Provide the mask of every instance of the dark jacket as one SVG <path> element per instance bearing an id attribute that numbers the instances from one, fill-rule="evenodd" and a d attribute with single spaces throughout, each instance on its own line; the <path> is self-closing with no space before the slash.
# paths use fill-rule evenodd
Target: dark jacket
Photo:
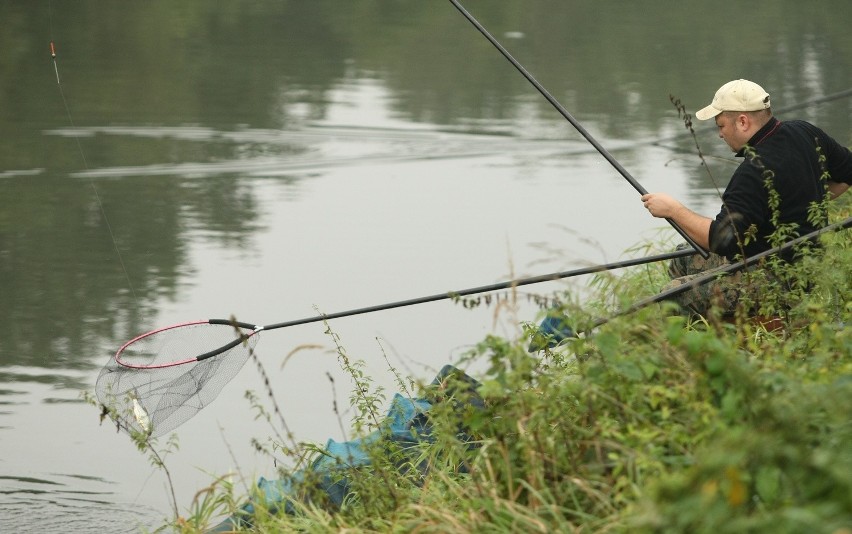
<path id="1" fill-rule="evenodd" d="M 769 237 L 781 225 L 793 224 L 795 235 L 803 235 L 825 225 L 828 221 L 808 219 L 811 206 L 824 200 L 826 196 L 826 181 L 852 183 L 852 153 L 815 126 L 804 121 L 780 121 L 773 118 L 760 129 L 736 156 L 745 158 L 733 175 L 722 197 L 723 206 L 710 227 L 710 250 L 731 259 L 744 252 L 747 257 L 771 248 Z M 746 238 L 746 232 L 753 224 L 756 228 L 756 237 Z M 771 192 L 777 192 L 777 200 L 772 197 Z M 770 201 L 778 206 L 773 210 Z M 773 214 L 777 214 L 777 221 L 773 221 Z"/>

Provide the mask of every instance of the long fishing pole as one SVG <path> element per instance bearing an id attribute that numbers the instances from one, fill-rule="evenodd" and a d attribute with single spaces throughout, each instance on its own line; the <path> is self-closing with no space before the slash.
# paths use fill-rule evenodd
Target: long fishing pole
<path id="1" fill-rule="evenodd" d="M 634 312 L 651 304 L 661 302 L 716 280 L 722 276 L 734 273 L 747 267 L 755 265 L 761 260 L 767 257 L 792 250 L 795 247 L 807 241 L 813 241 L 823 234 L 852 227 L 852 216 L 842 221 L 832 224 L 799 237 L 778 246 L 754 255 L 748 258 L 708 271 L 704 274 L 693 279 L 688 283 L 665 290 L 655 295 L 636 302 L 630 306 L 619 311 L 609 317 L 596 319 L 590 326 L 584 329 L 587 332 L 604 324 L 614 319 Z"/>
<path id="2" fill-rule="evenodd" d="M 254 334 L 260 332 L 364 314 L 438 301 L 456 299 L 465 296 L 480 294 L 523 286 L 568 278 L 672 259 L 697 254 L 695 250 L 689 248 L 650 256 L 554 273 L 519 279 L 398 301 L 282 322 L 266 325 L 258 325 L 227 319 L 210 319 L 189 324 L 175 325 L 179 328 L 191 325 L 207 324 L 223 326 L 238 327 Z M 170 365 L 202 361 L 224 353 L 243 343 L 245 339 L 237 337 L 225 344 Z M 166 327 L 132 339 L 119 349 L 116 359 L 129 346 L 140 340 L 175 327 Z M 126 367 L 135 367 L 132 363 L 124 362 Z M 136 368 L 149 368 L 149 363 L 144 365 Z"/>
<path id="3" fill-rule="evenodd" d="M 524 278 L 426 296 L 366 307 L 273 324 L 263 327 L 264 330 L 268 330 L 363 314 L 449 299 L 456 299 L 460 297 L 496 291 L 590 274 L 667 260 L 697 254 L 695 250 L 683 249 L 654 255 L 548 274 Z"/>
<path id="4" fill-rule="evenodd" d="M 216 397 L 218 393 L 238 372 L 251 355 L 261 331 L 316 322 L 445 299 L 453 299 L 467 295 L 498 290 L 669 259 L 694 254 L 694 250 L 684 249 L 667 253 L 488 285 L 362 308 L 262 326 L 237 321 L 233 319 L 211 319 L 178 324 L 154 330 L 136 337 L 123 345 L 103 368 L 97 380 L 96 389 L 99 402 L 107 408 L 120 428 L 156 437 L 175 428 L 193 416 Z"/>
<path id="5" fill-rule="evenodd" d="M 693 249 L 682 249 L 670 252 L 542 275 L 512 280 L 376 305 L 325 314 L 266 325 L 259 325 L 227 319 L 210 319 L 161 328 L 139 336 L 125 343 L 118 351 L 114 359 L 120 364 L 129 368 L 148 369 L 152 367 L 150 361 L 138 366 L 122 357 L 128 348 L 142 340 L 149 342 L 151 337 L 162 336 L 165 332 L 204 325 L 235 327 L 245 330 L 250 336 L 260 332 L 341 318 L 410 306 L 443 300 L 451 300 L 470 295 L 480 294 L 551 281 L 662 261 L 697 254 Z M 205 352 L 200 352 L 181 359 L 157 364 L 163 366 L 171 366 L 205 360 L 224 353 L 245 342 L 244 338 L 236 336 L 220 346 L 215 345 Z M 169 359 L 164 354 L 160 359 Z"/>
<path id="6" fill-rule="evenodd" d="M 501 45 L 457 0 L 449 0 L 464 17 L 500 52 L 548 101 L 569 122 L 628 182 L 641 195 L 649 193 L 567 110 Z M 667 218 L 667 222 L 704 258 L 709 257 L 709 253 L 699 245 L 676 223 L 672 220 Z"/>
<path id="7" fill-rule="evenodd" d="M 156 437 L 177 427 L 203 409 L 237 373 L 252 353 L 261 331 L 437 300 L 475 292 L 488 291 L 643 263 L 696 253 L 690 249 L 680 251 L 519 280 L 349 311 L 274 324 L 265 327 L 229 320 L 213 320 L 190 322 L 157 329 L 127 342 L 100 372 L 96 387 L 98 399 L 110 412 L 119 427 L 131 432 L 140 432 L 150 437 Z M 724 275 L 754 264 L 767 256 L 789 250 L 804 241 L 816 239 L 820 234 L 852 226 L 852 217 L 834 224 L 743 260 L 706 273 L 689 283 L 640 301 L 608 318 L 598 320 L 582 331 L 587 332 L 613 319 L 707 283 Z M 206 348 L 212 349 L 199 355 Z"/>
<path id="8" fill-rule="evenodd" d="M 812 106 L 852 97 L 852 87 L 844 90 L 792 104 L 788 106 L 773 108 L 773 115 L 778 115 Z M 667 142 L 676 140 L 680 138 L 682 134 L 675 134 L 627 146 L 626 148 L 644 146 L 650 145 L 664 147 L 673 152 L 692 153 L 679 147 L 663 144 Z M 708 131 L 714 130 L 717 128 L 715 124 L 709 124 L 701 129 Z"/>

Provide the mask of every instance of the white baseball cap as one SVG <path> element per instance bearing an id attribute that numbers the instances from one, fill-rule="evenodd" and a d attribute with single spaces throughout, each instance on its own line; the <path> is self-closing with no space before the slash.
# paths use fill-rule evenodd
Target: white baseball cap
<path id="1" fill-rule="evenodd" d="M 759 84 L 743 79 L 738 79 L 726 83 L 716 92 L 711 104 L 695 113 L 695 117 L 700 120 L 709 120 L 724 111 L 755 111 L 770 108 L 770 96 Z"/>

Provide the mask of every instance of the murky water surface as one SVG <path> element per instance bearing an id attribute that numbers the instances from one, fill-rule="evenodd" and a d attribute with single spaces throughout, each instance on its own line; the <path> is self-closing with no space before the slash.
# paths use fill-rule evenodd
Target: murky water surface
<path id="1" fill-rule="evenodd" d="M 329 1 L 228 3 L 155 1 L 136 4 L 57 0 L 0 3 L 0 135 L 0 510 L 0 532 L 130 532 L 153 528 L 171 515 L 171 488 L 163 475 L 79 395 L 92 391 L 99 369 L 124 341 L 153 328 L 196 319 L 236 317 L 249 323 L 268 324 L 424 296 L 636 256 L 630 247 L 654 241 L 662 251 L 675 240 L 670 229 L 643 211 L 636 192 L 448 2 L 344 3 Z M 726 10 L 697 0 L 655 4 L 653 11 L 634 4 L 596 2 L 471 2 L 466 6 L 646 189 L 669 191 L 700 213 L 715 214 L 717 197 L 734 165 L 710 126 L 698 125 L 692 139 L 669 99 L 678 97 L 691 112 L 708 102 L 717 86 L 733 77 L 750 77 L 768 88 L 776 110 L 817 122 L 840 140 L 852 143 L 850 58 L 852 44 L 845 1 L 822 2 L 824 16 L 793 0 L 764 6 L 761 24 L 729 18 Z M 376 384 L 396 389 L 389 367 L 424 381 L 490 333 L 517 337 L 521 321 L 535 320 L 538 309 L 530 296 L 584 287 L 583 278 L 522 288 L 512 306 L 467 308 L 442 301 L 335 320 L 331 325 L 352 358 L 362 360 Z M 249 438 L 271 436 L 243 396 L 248 389 L 267 397 L 255 365 L 248 364 L 210 406 L 176 432 L 181 448 L 167 457 L 179 511 L 186 516 L 195 493 L 223 473 L 233 473 L 240 491 L 274 470 L 271 459 L 254 453 Z M 333 412 L 351 393 L 321 322 L 262 333 L 257 349 L 288 427 L 300 441 L 341 440 L 350 412 Z M 697 141 L 708 159 L 704 168 L 695 151 Z M 307 344 L 323 347 L 285 357 Z M 56 64 L 49 55 L 49 41 L 55 41 Z"/>

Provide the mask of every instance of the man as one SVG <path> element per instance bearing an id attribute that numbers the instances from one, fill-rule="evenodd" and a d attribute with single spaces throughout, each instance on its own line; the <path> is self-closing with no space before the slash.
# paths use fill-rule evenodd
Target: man
<path id="1" fill-rule="evenodd" d="M 640 198 L 653 217 L 669 218 L 676 223 L 698 244 L 711 252 L 710 259 L 693 256 L 675 260 L 668 270 L 674 281 L 668 287 L 685 283 L 702 271 L 719 266 L 739 256 L 748 257 L 782 243 L 773 241 L 773 235 L 784 240 L 811 232 L 826 224 L 825 215 L 814 209 L 828 197 L 835 198 L 844 193 L 852 182 L 852 153 L 815 126 L 803 121 L 780 121 L 772 116 L 769 94 L 755 82 L 739 79 L 725 84 L 716 92 L 711 104 L 694 114 L 698 120 L 715 120 L 720 136 L 737 156 L 745 158 L 734 173 L 722 196 L 722 207 L 714 220 L 697 214 L 665 193 L 647 193 Z M 711 293 L 721 294 L 723 312 L 733 312 L 740 291 L 729 281 L 725 284 L 684 293 L 678 302 L 689 311 L 704 315 L 710 307 Z"/>

